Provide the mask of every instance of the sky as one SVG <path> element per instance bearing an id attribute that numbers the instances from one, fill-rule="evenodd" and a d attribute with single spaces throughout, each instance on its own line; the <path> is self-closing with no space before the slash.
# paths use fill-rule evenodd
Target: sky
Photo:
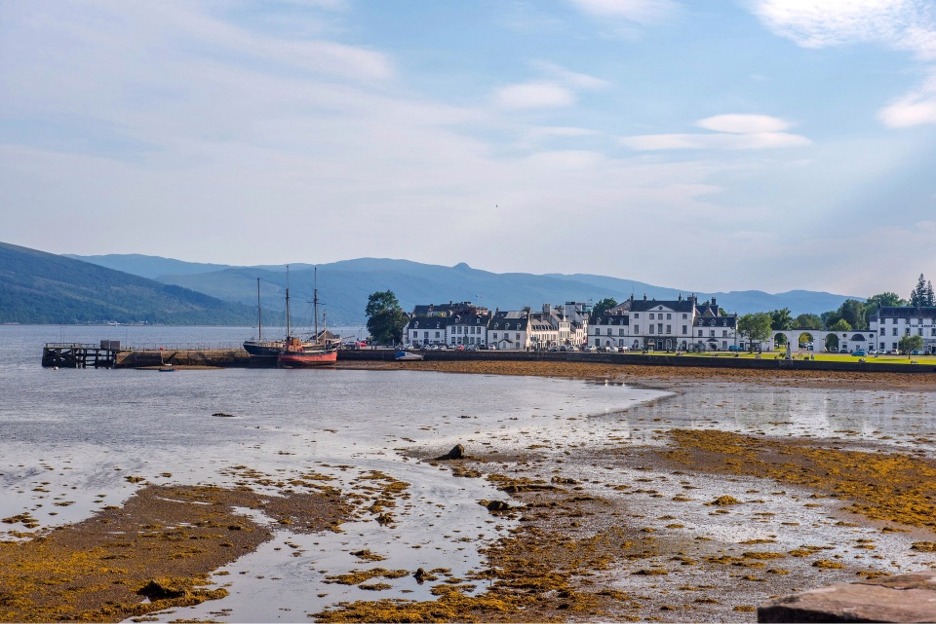
<path id="1" fill-rule="evenodd" d="M 694 291 L 810 289 L 863 297 L 891 290 L 907 298 L 920 273 L 936 275 L 936 0 L 197 0 L 0 0 L 0 241 L 56 253 L 95 254 L 134 253 L 233 265 L 325 263 L 362 257 L 396 258 L 448 266 L 462 263 L 496 273 L 592 273 Z"/>

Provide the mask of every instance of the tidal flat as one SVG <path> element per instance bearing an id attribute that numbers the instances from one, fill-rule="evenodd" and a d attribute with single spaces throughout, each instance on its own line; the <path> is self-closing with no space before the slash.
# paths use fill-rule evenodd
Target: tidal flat
<path id="1" fill-rule="evenodd" d="M 163 451 L 120 469 L 125 494 L 117 494 L 97 463 L 81 485 L 54 477 L 80 461 L 60 448 L 18 471 L 5 467 L 5 485 L 20 489 L 19 507 L 5 507 L 0 548 L 0 619 L 17 621 L 134 619 L 244 621 L 755 621 L 755 607 L 770 597 L 831 583 L 936 568 L 936 448 L 931 408 L 935 386 L 930 375 L 762 375 L 573 364 L 414 363 L 384 365 L 366 375 L 418 374 L 420 382 L 443 372 L 470 373 L 489 390 L 497 375 L 543 377 L 530 396 L 548 392 L 553 378 L 569 403 L 495 405 L 475 413 L 467 397 L 445 417 L 421 413 L 397 425 L 379 448 L 353 430 L 288 431 L 244 446 L 241 454 L 205 452 L 211 470 L 193 470 Z M 343 434 L 355 439 L 345 460 L 323 451 L 323 438 Z M 219 422 L 248 426 L 249 411 L 242 408 Z M 75 521 L 56 523 L 53 514 L 83 506 Z M 441 459 L 456 443 L 464 447 L 463 459 Z"/>

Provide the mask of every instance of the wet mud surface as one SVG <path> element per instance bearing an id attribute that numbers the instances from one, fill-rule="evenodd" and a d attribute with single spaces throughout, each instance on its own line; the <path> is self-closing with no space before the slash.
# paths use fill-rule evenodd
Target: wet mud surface
<path id="1" fill-rule="evenodd" d="M 416 444 L 396 449 L 408 461 L 424 463 L 455 480 L 485 480 L 500 496 L 476 501 L 503 530 L 503 537 L 481 546 L 481 564 L 460 577 L 445 567 L 409 569 L 386 567 L 384 554 L 364 547 L 355 550 L 356 569 L 328 575 L 326 583 L 353 586 L 374 597 L 286 615 L 291 621 L 755 621 L 756 606 L 771 597 L 833 583 L 936 568 L 936 467 L 932 424 L 924 406 L 932 401 L 936 376 L 671 369 L 572 363 L 419 362 L 376 366 L 482 374 L 537 375 L 636 385 L 672 391 L 674 396 L 630 409 L 626 420 L 614 415 L 576 416 L 584 428 L 602 418 L 603 439 L 585 443 L 535 434 L 502 446 L 466 441 L 462 459 L 441 459 L 452 445 Z M 373 522 L 392 532 L 410 495 L 408 484 L 387 472 L 370 471 L 342 490 L 320 475 L 281 480 L 243 466 L 235 466 L 236 487 L 145 485 L 122 505 L 110 507 L 81 522 L 38 533 L 29 513 L 2 519 L 7 529 L 24 528 L 20 538 L 0 543 L 0 621 L 117 621 L 128 618 L 189 619 L 186 606 L 213 599 L 215 619 L 227 622 L 225 566 L 280 536 L 339 532 L 349 522 Z M 885 413 L 881 423 L 855 422 L 835 412 L 850 405 L 842 398 L 822 398 L 829 417 L 762 423 L 749 414 L 750 401 L 789 401 L 788 396 L 761 392 L 764 387 L 873 391 L 868 401 L 892 402 L 896 392 L 922 397 L 919 418 L 892 431 Z M 428 589 L 430 599 L 384 598 L 401 578 Z M 784 409 L 791 414 L 812 411 L 809 402 Z M 471 541 L 470 537 L 442 535 L 438 538 Z"/>

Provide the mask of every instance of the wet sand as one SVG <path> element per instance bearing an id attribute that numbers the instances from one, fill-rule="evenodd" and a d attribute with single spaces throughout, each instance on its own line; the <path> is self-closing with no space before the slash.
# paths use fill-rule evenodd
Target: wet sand
<path id="1" fill-rule="evenodd" d="M 436 460 L 447 449 L 413 448 L 407 452 L 412 459 L 432 463 L 455 479 L 488 479 L 510 502 L 479 501 L 492 516 L 516 521 L 508 535 L 485 549 L 485 566 L 465 578 L 454 578 L 444 570 L 384 570 L 362 552 L 360 573 L 336 580 L 381 592 L 381 577 L 408 574 L 433 587 L 434 601 L 369 600 L 352 603 L 311 615 L 325 621 L 755 621 L 755 606 L 769 597 L 835 582 L 936 567 L 936 465 L 926 453 L 876 447 L 867 440 L 787 438 L 685 428 L 662 411 L 644 409 L 650 438 L 646 445 L 610 438 L 603 447 L 569 446 L 553 440 L 548 454 L 544 443 L 506 454 L 467 446 L 465 459 Z M 16 542 L 0 543 L 0 621 L 116 621 L 157 611 L 159 620 L 174 618 L 166 609 L 224 597 L 223 579 L 209 574 L 270 538 L 269 528 L 242 512 L 247 508 L 297 532 L 334 531 L 357 514 L 365 499 L 372 514 L 392 525 L 393 498 L 401 495 L 406 485 L 382 477 L 379 494 L 361 491 L 340 492 L 318 482 L 280 484 L 278 496 L 257 494 L 246 466 L 240 488 L 146 486 L 122 506 L 108 509 L 85 521 Z M 582 363 L 410 362 L 354 366 L 477 374 L 531 375 L 608 381 L 670 390 L 685 396 L 703 396 L 713 384 L 743 392 L 744 385 L 931 392 L 936 386 L 936 374 L 821 373 L 620 366 Z M 11 517 L 3 522 L 29 527 L 29 517 Z M 218 600 L 217 618 L 224 620 L 224 600 Z"/>

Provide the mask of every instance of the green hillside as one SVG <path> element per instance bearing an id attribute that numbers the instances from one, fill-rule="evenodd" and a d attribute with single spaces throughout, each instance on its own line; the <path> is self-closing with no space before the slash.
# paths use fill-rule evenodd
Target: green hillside
<path id="1" fill-rule="evenodd" d="M 0 323 L 47 324 L 98 323 L 111 321 L 123 323 L 151 323 L 181 325 L 197 324 L 212 325 L 252 325 L 255 321 L 255 307 L 225 301 L 175 285 L 170 285 L 74 259 L 0 242 Z"/>

